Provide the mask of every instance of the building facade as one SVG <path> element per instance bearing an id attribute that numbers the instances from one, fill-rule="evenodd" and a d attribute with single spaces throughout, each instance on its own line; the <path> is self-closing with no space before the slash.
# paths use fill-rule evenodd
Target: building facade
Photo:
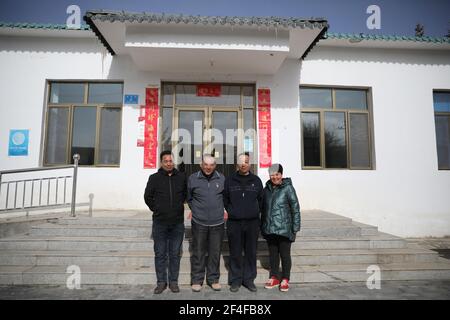
<path id="1" fill-rule="evenodd" d="M 267 164 L 280 162 L 285 168 L 285 175 L 292 178 L 303 209 L 321 209 L 349 217 L 361 222 L 378 226 L 381 231 L 401 236 L 444 236 L 450 233 L 450 40 L 444 38 L 410 37 L 357 36 L 326 33 L 328 25 L 325 19 L 308 19 L 199 17 L 101 12 L 88 12 L 85 18 L 87 25 L 75 31 L 62 26 L 23 25 L 1 24 L 0 29 L 0 88 L 0 170 L 71 164 L 73 153 L 81 154 L 77 202 L 88 202 L 93 195 L 93 208 L 111 210 L 146 209 L 142 195 L 148 178 L 159 166 L 158 153 L 165 149 L 173 150 L 179 167 L 188 173 L 196 171 L 203 152 L 214 154 L 219 164 L 218 169 L 226 174 L 234 170 L 236 154 L 250 151 L 254 170 L 264 182 L 268 179 Z M 11 130 L 27 130 L 28 152 L 22 156 L 11 154 Z"/>

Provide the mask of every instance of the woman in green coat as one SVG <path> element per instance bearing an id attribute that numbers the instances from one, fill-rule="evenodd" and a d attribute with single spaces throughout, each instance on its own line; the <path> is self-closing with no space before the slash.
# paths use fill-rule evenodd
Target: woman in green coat
<path id="1" fill-rule="evenodd" d="M 270 272 L 270 278 L 266 283 L 265 288 L 269 289 L 279 287 L 280 291 L 285 292 L 289 290 L 289 283 L 291 264 L 291 245 L 295 240 L 296 234 L 300 229 L 301 219 L 299 202 L 290 178 L 283 178 L 283 168 L 281 164 L 273 164 L 269 169 L 270 180 L 266 184 L 263 193 L 262 222 L 261 228 L 262 234 L 266 240 L 269 248 Z M 280 257 L 281 258 L 282 272 L 279 272 Z"/>

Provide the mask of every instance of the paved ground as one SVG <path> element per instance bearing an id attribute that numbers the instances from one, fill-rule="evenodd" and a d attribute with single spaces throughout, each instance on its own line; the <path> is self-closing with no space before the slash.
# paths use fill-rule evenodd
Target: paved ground
<path id="1" fill-rule="evenodd" d="M 153 286 L 108 286 L 82 287 L 78 290 L 70 290 L 64 287 L 40 286 L 0 286 L 0 300 L 7 300 L 25 299 L 50 300 L 60 299 L 69 300 L 73 299 L 90 300 L 112 300 L 116 299 L 151 300 L 245 300 L 333 300 L 337 299 L 344 300 L 360 300 L 373 299 L 392 300 L 403 299 L 450 300 L 450 280 L 446 281 L 387 281 L 381 283 L 381 289 L 368 290 L 365 283 L 329 283 L 307 284 L 294 284 L 288 293 L 282 293 L 275 289 L 269 290 L 259 287 L 255 294 L 242 287 L 238 293 L 231 293 L 226 286 L 219 292 L 213 292 L 209 287 L 204 289 L 199 293 L 191 292 L 190 287 L 184 286 L 178 294 L 172 293 L 168 290 L 159 295 L 153 295 Z"/>

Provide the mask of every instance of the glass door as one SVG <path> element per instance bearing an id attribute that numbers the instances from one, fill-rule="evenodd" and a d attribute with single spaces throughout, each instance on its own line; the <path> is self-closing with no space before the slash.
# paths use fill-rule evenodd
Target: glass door
<path id="1" fill-rule="evenodd" d="M 172 149 L 175 157 L 175 161 L 180 171 L 185 172 L 187 176 L 199 170 L 203 154 L 209 154 L 216 158 L 217 170 L 227 176 L 234 172 L 236 169 L 237 156 L 240 149 L 241 133 L 242 123 L 239 108 L 235 108 L 199 107 L 193 108 L 183 107 L 177 107 L 175 110 L 175 126 L 176 140 L 173 144 Z"/>
<path id="2" fill-rule="evenodd" d="M 236 170 L 237 156 L 239 153 L 239 144 L 241 132 L 238 129 L 242 127 L 240 123 L 239 109 L 230 110 L 230 108 L 219 110 L 217 108 L 211 109 L 210 114 L 211 131 L 210 133 L 209 140 L 212 150 L 211 154 L 215 157 L 217 165 L 217 170 L 227 176 L 231 174 Z"/>
<path id="3" fill-rule="evenodd" d="M 203 152 L 204 144 L 204 131 L 206 128 L 206 108 L 201 108 L 191 109 L 177 108 L 175 118 L 175 130 L 177 141 L 174 141 L 173 150 L 175 159 L 175 163 L 180 171 L 185 172 L 187 177 L 193 173 L 199 170 Z"/>

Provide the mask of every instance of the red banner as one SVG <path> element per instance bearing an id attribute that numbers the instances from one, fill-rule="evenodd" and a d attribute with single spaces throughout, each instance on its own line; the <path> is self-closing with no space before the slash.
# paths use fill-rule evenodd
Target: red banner
<path id="1" fill-rule="evenodd" d="M 144 169 L 155 169 L 157 164 L 157 126 L 159 110 L 158 98 L 159 96 L 159 88 L 146 88 L 145 121 L 144 148 Z"/>
<path id="2" fill-rule="evenodd" d="M 269 168 L 272 164 L 272 159 L 271 136 L 271 108 L 270 89 L 258 89 L 258 115 L 259 149 L 259 162 L 260 168 Z"/>
<path id="3" fill-rule="evenodd" d="M 197 96 L 202 97 L 220 97 L 221 95 L 221 85 L 219 84 L 198 84 L 197 87 Z"/>

